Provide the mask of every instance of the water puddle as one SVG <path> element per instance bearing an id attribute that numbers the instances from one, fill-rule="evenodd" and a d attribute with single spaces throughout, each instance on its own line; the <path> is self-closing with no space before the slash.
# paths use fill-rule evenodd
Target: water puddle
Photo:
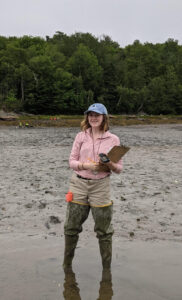
<path id="1" fill-rule="evenodd" d="M 47 239 L 29 237 L 22 239 L 4 239 L 4 244 L 0 251 L 0 283 L 1 299 L 6 300 L 30 300 L 34 299 L 39 300 L 111 300 L 162 300 L 166 299 L 177 300 L 182 300 L 182 288 L 181 284 L 182 272 L 182 245 L 178 243 L 162 242 L 157 242 L 121 241 L 114 242 L 112 272 L 102 272 L 100 257 L 96 239 L 92 238 L 86 245 L 77 248 L 72 271 L 64 272 L 61 265 L 63 258 L 63 241 L 54 237 Z"/>

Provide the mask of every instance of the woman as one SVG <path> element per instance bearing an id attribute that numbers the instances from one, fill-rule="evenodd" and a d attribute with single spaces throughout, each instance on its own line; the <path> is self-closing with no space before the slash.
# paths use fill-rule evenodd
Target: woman
<path id="1" fill-rule="evenodd" d="M 110 176 L 111 172 L 120 173 L 122 169 L 122 163 L 121 159 L 117 164 L 110 161 L 104 164 L 107 168 L 103 170 L 103 165 L 99 158 L 99 153 L 103 153 L 107 154 L 112 147 L 120 144 L 119 138 L 115 135 L 109 132 L 108 115 L 106 107 L 100 103 L 96 103 L 91 105 L 85 113 L 85 117 L 81 124 L 82 131 L 78 133 L 74 141 L 69 161 L 70 166 L 74 171 L 71 179 L 70 186 L 71 198 L 68 203 L 66 219 L 64 227 L 65 241 L 65 250 L 63 266 L 65 268 L 71 268 L 75 250 L 77 243 L 79 234 L 82 230 L 82 225 L 87 218 L 91 208 L 91 210 L 95 224 L 94 231 L 96 232 L 99 242 L 100 252 L 102 260 L 103 269 L 110 269 L 112 253 L 112 242 L 113 228 L 111 222 L 113 205 L 110 199 Z"/>

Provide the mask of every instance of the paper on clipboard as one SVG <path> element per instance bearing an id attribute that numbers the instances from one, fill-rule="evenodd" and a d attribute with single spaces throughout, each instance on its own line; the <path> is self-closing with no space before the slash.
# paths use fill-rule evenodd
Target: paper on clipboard
<path id="1" fill-rule="evenodd" d="M 112 162 L 117 163 L 130 149 L 129 147 L 122 145 L 120 146 L 115 146 L 109 151 L 107 155 Z M 101 164 L 99 167 L 99 171 L 109 171 L 109 167 L 108 169 L 107 165 Z"/>

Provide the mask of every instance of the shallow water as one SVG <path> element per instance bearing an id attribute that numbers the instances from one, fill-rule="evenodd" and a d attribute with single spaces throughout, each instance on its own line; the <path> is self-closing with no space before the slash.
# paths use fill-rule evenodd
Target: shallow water
<path id="1" fill-rule="evenodd" d="M 123 240 L 114 242 L 113 261 L 111 274 L 105 273 L 102 278 L 102 269 L 96 239 L 91 239 L 86 246 L 77 248 L 73 266 L 73 273 L 64 274 L 61 264 L 63 259 L 63 241 L 55 237 L 51 237 L 47 240 L 33 237 L 25 238 L 21 235 L 17 240 L 12 235 L 11 239 L 4 239 L 3 246 L 0 251 L 0 281 L 1 299 L 6 300 L 46 300 L 55 299 L 76 300 L 80 299 L 85 300 L 153 300 L 182 300 L 182 288 L 181 284 L 182 272 L 182 245 L 178 243 L 160 242 L 137 242 L 139 241 L 127 242 Z"/>

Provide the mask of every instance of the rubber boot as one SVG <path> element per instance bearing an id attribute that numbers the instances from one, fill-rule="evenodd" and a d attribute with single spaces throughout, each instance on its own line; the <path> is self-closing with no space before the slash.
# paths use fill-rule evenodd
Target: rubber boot
<path id="1" fill-rule="evenodd" d="M 112 253 L 112 237 L 114 230 L 111 222 L 112 220 L 113 205 L 108 205 L 110 206 L 102 207 L 92 207 L 92 213 L 95 223 L 94 231 L 97 233 L 97 237 L 99 241 L 100 252 L 102 260 L 103 269 L 110 269 L 111 265 Z"/>
<path id="2" fill-rule="evenodd" d="M 75 250 L 78 240 L 78 236 L 76 235 L 70 236 L 72 235 L 65 235 L 65 247 L 64 256 L 63 267 L 65 270 L 68 269 L 72 269 L 72 261 L 74 257 L 74 254 Z"/>
<path id="3" fill-rule="evenodd" d="M 102 262 L 103 269 L 109 269 L 111 268 L 112 252 L 112 240 L 105 240 L 99 239 L 99 243 L 100 251 Z"/>

